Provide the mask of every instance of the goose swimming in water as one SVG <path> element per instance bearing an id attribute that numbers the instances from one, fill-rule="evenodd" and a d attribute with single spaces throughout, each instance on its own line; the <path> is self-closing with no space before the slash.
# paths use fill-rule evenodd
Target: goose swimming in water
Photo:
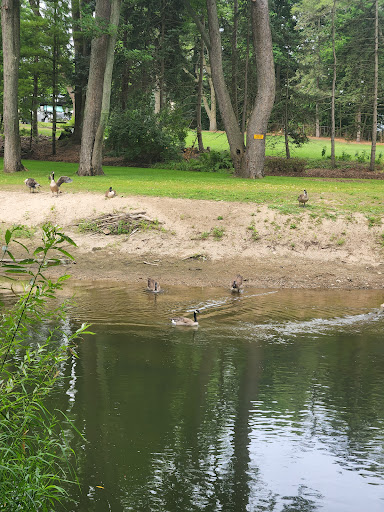
<path id="1" fill-rule="evenodd" d="M 199 312 L 199 310 L 195 310 L 193 313 L 194 317 L 193 321 L 191 318 L 185 317 L 179 317 L 171 318 L 171 321 L 173 325 L 180 326 L 198 326 L 197 315 Z"/>
<path id="2" fill-rule="evenodd" d="M 152 293 L 156 293 L 160 292 L 160 284 L 155 280 L 151 278 L 148 278 L 147 289 L 147 291 L 154 292 Z"/>
<path id="3" fill-rule="evenodd" d="M 243 285 L 243 278 L 239 273 L 231 283 L 231 291 L 234 292 L 240 293 L 242 291 Z"/>

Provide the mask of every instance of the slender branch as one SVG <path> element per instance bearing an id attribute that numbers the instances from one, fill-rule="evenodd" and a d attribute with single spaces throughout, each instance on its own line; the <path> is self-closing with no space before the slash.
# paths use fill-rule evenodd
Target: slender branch
<path id="1" fill-rule="evenodd" d="M 186 8 L 189 14 L 192 18 L 196 24 L 198 29 L 200 32 L 205 44 L 209 51 L 210 49 L 210 40 L 209 35 L 206 30 L 203 24 L 194 10 L 190 4 L 188 0 L 183 0 L 184 5 Z"/>

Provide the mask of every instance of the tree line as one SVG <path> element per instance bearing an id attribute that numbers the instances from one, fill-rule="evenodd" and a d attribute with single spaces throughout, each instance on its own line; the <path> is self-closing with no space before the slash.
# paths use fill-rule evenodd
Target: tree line
<path id="1" fill-rule="evenodd" d="M 372 141 L 371 168 L 374 164 L 377 130 L 384 128 L 382 74 L 382 20 L 384 0 L 191 0 L 48 0 L 2 0 L 2 32 L 4 163 L 4 172 L 22 171 L 19 131 L 19 116 L 31 122 L 31 137 L 37 138 L 37 114 L 40 104 L 52 104 L 52 153 L 56 152 L 57 106 L 64 103 L 73 110 L 73 141 L 81 144 L 78 175 L 102 175 L 102 154 L 106 128 L 126 112 L 151 110 L 156 115 L 169 110 L 178 110 L 185 126 L 196 128 L 199 149 L 203 150 L 201 130 L 226 130 L 236 176 L 252 178 L 263 176 L 266 133 L 271 131 L 284 133 L 287 159 L 292 141 L 303 135 L 330 136 L 332 144 L 331 157 L 335 165 L 334 142 L 336 137 Z"/>

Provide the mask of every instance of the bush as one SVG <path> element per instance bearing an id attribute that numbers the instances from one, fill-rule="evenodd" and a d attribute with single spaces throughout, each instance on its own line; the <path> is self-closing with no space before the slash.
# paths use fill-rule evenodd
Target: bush
<path id="1" fill-rule="evenodd" d="M 294 158 L 288 159 L 280 157 L 266 157 L 264 166 L 265 174 L 271 173 L 275 172 L 288 175 L 294 173 L 303 173 L 308 162 L 304 159 Z"/>
<path id="2" fill-rule="evenodd" d="M 123 111 L 115 111 L 110 117 L 106 147 L 113 155 L 122 156 L 128 161 L 142 163 L 164 162 L 176 158 L 183 147 L 187 131 L 187 126 L 185 121 L 178 110 L 164 109 L 161 113 L 156 115 L 148 108 L 143 108 Z"/>
<path id="3" fill-rule="evenodd" d="M 229 151 L 212 151 L 203 153 L 188 160 L 184 159 L 179 159 L 168 163 L 167 167 L 177 170 L 203 172 L 213 172 L 224 171 L 233 172 L 233 166 Z M 159 167 L 159 165 L 155 165 L 154 167 Z"/>
<path id="4" fill-rule="evenodd" d="M 85 332 L 88 326 L 84 324 L 71 335 L 57 327 L 47 333 L 46 324 L 59 325 L 64 315 L 64 306 L 52 307 L 52 300 L 68 276 L 62 276 L 55 282 L 46 278 L 43 273 L 48 264 L 58 264 L 58 258 L 47 260 L 52 250 L 73 258 L 61 245 L 75 243 L 54 226 L 46 225 L 43 229 L 42 245 L 21 262 L 17 262 L 10 251 L 9 246 L 17 230 L 6 230 L 3 252 L 13 262 L 2 265 L 8 277 L 13 274 L 25 276 L 28 283 L 14 306 L 6 308 L 1 304 L 0 333 L 0 483 L 0 507 L 9 512 L 38 510 L 42 512 L 55 510 L 55 504 L 63 499 L 70 500 L 70 496 L 63 486 L 64 481 L 69 483 L 68 477 L 76 479 L 67 459 L 72 453 L 65 438 L 63 430 L 54 414 L 45 407 L 45 399 L 60 378 L 63 362 L 76 352 L 75 340 Z M 25 246 L 16 240 L 16 242 L 27 250 Z M 31 271 L 31 265 L 38 267 Z"/>

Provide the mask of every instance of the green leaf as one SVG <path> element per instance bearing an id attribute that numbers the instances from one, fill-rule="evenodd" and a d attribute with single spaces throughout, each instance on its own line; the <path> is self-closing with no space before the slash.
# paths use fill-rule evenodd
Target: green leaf
<path id="1" fill-rule="evenodd" d="M 12 237 L 12 234 L 10 230 L 8 230 L 10 229 L 6 230 L 5 237 L 6 244 L 8 245 Z"/>
<path id="2" fill-rule="evenodd" d="M 24 244 L 17 240 L 14 240 L 14 242 L 22 246 L 29 255 L 29 250 Z"/>
<path id="3" fill-rule="evenodd" d="M 19 264 L 22 265 L 28 265 L 33 264 L 38 262 L 35 259 L 31 258 L 27 258 L 25 259 L 20 261 Z"/>
<path id="4" fill-rule="evenodd" d="M 66 241 L 70 244 L 75 247 L 77 247 L 77 245 L 71 238 L 64 234 L 60 233 L 61 238 Z"/>
<path id="5" fill-rule="evenodd" d="M 35 255 L 44 251 L 44 248 L 40 246 L 36 248 L 33 253 Z"/>
<path id="6" fill-rule="evenodd" d="M 57 250 L 59 251 L 66 256 L 72 260 L 75 260 L 75 258 L 69 253 L 63 249 L 58 247 Z"/>
<path id="7" fill-rule="evenodd" d="M 7 249 L 7 253 L 14 262 L 15 260 L 15 259 L 12 253 Z"/>

